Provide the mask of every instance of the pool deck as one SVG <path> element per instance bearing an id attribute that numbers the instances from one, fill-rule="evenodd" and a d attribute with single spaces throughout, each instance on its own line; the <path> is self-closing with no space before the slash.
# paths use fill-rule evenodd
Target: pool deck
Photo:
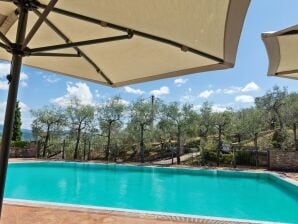
<path id="1" fill-rule="evenodd" d="M 252 222 L 242 222 L 222 220 L 215 220 L 195 218 L 188 218 L 176 216 L 137 213 L 105 210 L 95 210 L 58 206 L 49 206 L 36 203 L 37 204 L 15 203 L 6 201 L 3 210 L 2 218 L 0 224 L 100 224 L 98 223 L 114 224 L 185 224 L 189 223 L 206 224 L 248 223 Z M 298 182 L 298 173 L 278 172 L 272 172 L 295 182 Z M 10 159 L 10 162 L 16 162 L 35 161 L 37 160 Z M 248 169 L 236 169 L 239 170 L 252 171 Z M 260 169 L 258 172 L 265 171 Z M 187 166 L 178 166 L 182 168 Z M 218 168 L 221 169 L 228 169 L 226 168 Z"/>
<path id="2" fill-rule="evenodd" d="M 2 218 L 0 223 L 3 224 L 97 224 L 101 223 L 110 224 L 187 224 L 191 223 L 202 224 L 239 224 L 252 223 L 250 222 L 244 222 L 217 220 L 178 217 L 176 216 L 167 216 L 159 215 L 141 214 L 113 211 L 88 211 L 65 208 L 57 208 L 34 206 L 15 205 L 5 204 L 3 210 Z"/>

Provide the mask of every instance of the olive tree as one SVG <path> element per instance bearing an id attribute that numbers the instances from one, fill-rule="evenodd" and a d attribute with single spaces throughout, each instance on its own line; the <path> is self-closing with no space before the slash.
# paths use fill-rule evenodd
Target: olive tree
<path id="1" fill-rule="evenodd" d="M 185 104 L 181 108 L 177 102 L 174 102 L 167 105 L 163 105 L 162 109 L 161 109 L 165 119 L 166 119 L 171 122 L 171 124 L 175 127 L 176 131 L 177 141 L 177 149 L 176 154 L 177 160 L 177 164 L 180 164 L 180 155 L 182 151 L 182 135 L 186 130 L 189 124 L 190 124 L 190 120 L 188 119 L 190 115 L 193 111 L 191 105 Z"/>
<path id="2" fill-rule="evenodd" d="M 66 113 L 68 121 L 68 125 L 70 129 L 75 135 L 76 136 L 74 152 L 73 157 L 74 160 L 78 159 L 78 153 L 82 132 L 92 123 L 94 116 L 94 114 L 95 110 L 93 106 L 89 105 L 82 105 L 79 101 L 78 99 L 74 98 L 67 107 L 66 109 Z"/>
<path id="3" fill-rule="evenodd" d="M 49 148 L 49 141 L 54 130 L 61 130 L 65 125 L 66 118 L 64 113 L 62 109 L 58 107 L 53 107 L 55 106 L 49 107 L 47 106 L 37 110 L 31 110 L 31 114 L 33 119 L 32 124 L 32 130 L 34 135 L 38 138 L 42 139 L 43 141 L 43 146 L 42 157 L 46 157 L 48 148 Z"/>
<path id="4" fill-rule="evenodd" d="M 121 119 L 123 115 L 126 108 L 126 107 L 122 100 L 119 96 L 117 96 L 112 98 L 107 101 L 102 105 L 98 107 L 97 112 L 98 118 L 100 125 L 102 131 L 106 133 L 107 140 L 107 144 L 105 152 L 105 160 L 109 160 L 110 149 L 111 141 L 112 130 L 118 128 L 120 128 L 121 124 Z"/>
<path id="5" fill-rule="evenodd" d="M 130 108 L 130 123 L 134 124 L 138 129 L 139 130 L 140 140 L 140 155 L 141 161 L 143 164 L 144 160 L 144 134 L 145 128 L 146 128 L 152 124 L 152 104 L 149 102 L 143 99 L 139 99 L 133 103 Z"/>

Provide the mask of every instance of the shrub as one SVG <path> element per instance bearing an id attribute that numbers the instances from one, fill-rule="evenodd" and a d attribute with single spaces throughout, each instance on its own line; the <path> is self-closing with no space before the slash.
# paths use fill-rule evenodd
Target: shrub
<path id="1" fill-rule="evenodd" d="M 11 144 L 12 147 L 19 147 L 23 148 L 24 147 L 29 146 L 30 142 L 26 141 L 13 141 Z"/>
<path id="2" fill-rule="evenodd" d="M 221 163 L 228 164 L 232 164 L 233 158 L 233 154 L 231 153 L 227 154 L 221 154 L 220 159 Z"/>

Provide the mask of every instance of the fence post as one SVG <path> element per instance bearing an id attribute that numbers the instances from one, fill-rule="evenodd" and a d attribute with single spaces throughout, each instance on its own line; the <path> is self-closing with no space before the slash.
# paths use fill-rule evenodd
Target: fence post
<path id="1" fill-rule="evenodd" d="M 84 139 L 84 143 L 83 156 L 83 160 L 85 160 L 86 156 L 86 147 L 87 145 L 86 138 Z"/>
<path id="2" fill-rule="evenodd" d="M 268 148 L 267 153 L 267 168 L 269 171 L 271 166 L 270 161 L 270 151 Z"/>
<path id="3" fill-rule="evenodd" d="M 235 146 L 232 146 L 233 154 L 233 168 L 236 168 L 236 150 Z"/>
<path id="4" fill-rule="evenodd" d="M 87 160 L 89 161 L 90 160 L 91 148 L 91 142 L 89 139 L 88 151 Z"/>
<path id="5" fill-rule="evenodd" d="M 260 167 L 259 166 L 259 151 L 257 147 L 255 153 L 256 151 L 256 168 Z"/>
<path id="6" fill-rule="evenodd" d="M 40 153 L 40 149 L 41 145 L 40 140 L 38 140 L 37 143 L 36 158 L 39 158 Z"/>
<path id="7" fill-rule="evenodd" d="M 173 166 L 174 162 L 174 158 L 173 151 L 173 147 L 171 147 L 171 163 Z"/>
<path id="8" fill-rule="evenodd" d="M 63 140 L 62 153 L 62 160 L 66 159 L 65 158 L 65 139 Z"/>

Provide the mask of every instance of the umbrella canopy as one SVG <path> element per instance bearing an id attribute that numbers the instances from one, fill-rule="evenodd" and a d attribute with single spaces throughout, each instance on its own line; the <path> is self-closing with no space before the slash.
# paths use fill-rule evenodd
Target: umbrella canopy
<path id="1" fill-rule="evenodd" d="M 117 86 L 199 72 L 222 69 L 233 67 L 240 35 L 246 12 L 249 5 L 249 0 L 161 0 L 132 0 L 128 1 L 118 0 L 60 0 L 46 17 L 36 33 L 28 42 L 23 64 L 74 77 L 112 86 Z M 14 40 L 17 28 L 16 5 L 9 1 L 0 1 L 0 31 L 10 40 Z M 32 13 L 29 13 L 27 29 L 28 34 L 50 1 L 41 0 Z M 0 59 L 11 60 L 10 52 L 0 51 Z M 64 43 L 74 43 L 92 41 L 69 46 Z"/>
<path id="2" fill-rule="evenodd" d="M 269 59 L 269 66 L 268 75 L 296 79 L 298 79 L 298 25 L 293 26 L 280 31 L 274 32 L 263 33 L 262 38 L 265 44 L 267 51 Z"/>
<path id="3" fill-rule="evenodd" d="M 0 0 L 0 60 L 11 60 L 11 70 L 8 76 L 9 88 L 0 155 L 0 212 L 1 212 L 11 136 L 20 74 L 22 64 L 55 72 L 111 86 L 117 86 L 198 72 L 229 68 L 234 66 L 237 48 L 245 16 L 250 0 L 125 0 Z"/>

